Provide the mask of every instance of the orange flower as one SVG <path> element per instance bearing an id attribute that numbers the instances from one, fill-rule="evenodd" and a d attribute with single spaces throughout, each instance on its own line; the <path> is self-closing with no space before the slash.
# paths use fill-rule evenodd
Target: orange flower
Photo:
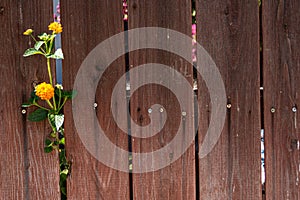
<path id="1" fill-rule="evenodd" d="M 52 85 L 50 84 L 48 84 L 44 82 L 40 84 L 35 87 L 35 91 L 36 95 L 42 99 L 43 100 L 50 100 L 54 95 L 54 89 Z"/>
<path id="2" fill-rule="evenodd" d="M 62 28 L 63 29 L 61 24 L 57 22 L 53 22 L 48 26 L 49 30 L 52 30 L 53 32 L 53 33 L 57 34 L 62 32 Z"/>

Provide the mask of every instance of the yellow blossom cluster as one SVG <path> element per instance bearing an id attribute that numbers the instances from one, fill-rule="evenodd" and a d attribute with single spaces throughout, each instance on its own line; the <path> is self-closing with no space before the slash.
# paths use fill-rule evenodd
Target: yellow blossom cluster
<path id="1" fill-rule="evenodd" d="M 56 34 L 61 33 L 63 28 L 62 29 L 62 25 L 60 23 L 56 22 L 52 22 L 48 27 L 50 31 L 51 30 Z"/>
<path id="2" fill-rule="evenodd" d="M 40 84 L 35 87 L 35 91 L 36 95 L 42 99 L 43 100 L 50 100 L 54 95 L 54 89 L 52 85 L 50 84 L 48 84 L 44 82 Z"/>

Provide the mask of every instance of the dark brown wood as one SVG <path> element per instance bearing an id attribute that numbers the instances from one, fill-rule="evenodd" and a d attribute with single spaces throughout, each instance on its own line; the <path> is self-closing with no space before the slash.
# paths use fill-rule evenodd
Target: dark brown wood
<path id="1" fill-rule="evenodd" d="M 299 128 L 300 122 L 297 108 L 300 104 L 299 100 L 300 70 L 300 54 L 299 50 L 300 40 L 300 29 L 299 25 L 300 21 L 300 16 L 299 12 L 300 6 L 300 2 L 295 0 L 283 1 L 275 0 L 277 1 L 263 1 L 263 22 L 263 49 L 264 105 L 265 135 L 266 167 L 266 199 L 270 200 L 283 199 L 300 199 L 300 193 L 299 179 L 300 169 L 300 158 L 299 143 L 300 137 Z"/>
<path id="2" fill-rule="evenodd" d="M 48 25 L 52 20 L 52 1 L 47 1 L 43 2 L 34 0 L 25 2 L 21 1 L 11 1 L 5 0 L 0 2 L 0 22 L 2 26 L 0 30 L 1 35 L 0 42 L 0 74 L 1 96 L 0 115 L 1 125 L 0 132 L 1 136 L 0 147 L 0 155 L 1 159 L 0 170 L 0 193 L 1 199 L 60 199 L 59 182 L 59 169 L 58 156 L 56 152 L 49 154 L 44 153 L 44 142 L 46 137 L 50 132 L 50 128 L 47 122 L 34 123 L 27 120 L 27 114 L 22 115 L 21 108 L 21 104 L 27 101 L 33 89 L 33 83 L 36 82 L 48 81 L 46 64 L 46 60 L 36 56 L 25 58 L 22 56 L 25 50 L 33 45 L 33 40 L 27 36 L 23 36 L 23 32 L 28 28 L 34 29 L 34 34 L 48 31 Z M 32 107 L 26 111 L 32 111 Z"/>
<path id="3" fill-rule="evenodd" d="M 82 62 L 87 56 L 89 52 L 101 42 L 117 33 L 123 31 L 122 8 L 122 1 L 117 2 L 85 0 L 73 1 L 61 0 L 62 18 L 62 23 L 64 27 L 64 31 L 62 34 L 62 43 L 65 54 L 65 58 L 63 62 L 63 83 L 65 88 L 72 89 L 76 75 Z M 80 139 L 73 121 L 71 103 L 68 103 L 65 109 L 66 120 L 65 125 L 67 156 L 72 163 L 72 169 L 71 174 L 68 179 L 68 199 L 117 199 L 124 200 L 129 199 L 129 174 L 115 170 L 106 166 L 91 155 L 87 150 Z M 95 97 L 91 96 L 86 98 L 94 98 L 98 105 L 96 110 L 99 123 L 107 136 L 114 144 L 127 150 L 128 142 L 127 135 L 117 128 L 111 113 L 117 110 L 111 111 L 111 97 L 113 88 L 120 76 L 125 73 L 125 57 L 121 57 L 113 63 L 98 84 L 98 88 Z M 87 134 L 94 135 L 93 127 L 86 127 Z M 113 152 L 108 152 L 116 161 L 121 159 Z M 123 42 L 117 47 L 115 46 L 110 48 L 125 48 Z M 91 102 L 90 109 L 94 106 Z M 89 116 L 81 116 L 86 119 Z M 100 67 L 102 63 L 97 63 Z M 90 75 L 87 79 L 91 78 Z"/>
<path id="4" fill-rule="evenodd" d="M 250 200 L 262 198 L 260 175 L 260 113 L 259 80 L 260 76 L 259 65 L 259 10 L 257 1 L 241 1 L 237 0 L 229 1 L 212 1 L 196 0 L 197 14 L 197 40 L 208 52 L 212 57 L 220 71 L 226 88 L 228 106 L 226 119 L 224 127 L 218 142 L 210 154 L 199 160 L 199 185 L 200 199 L 206 200 L 207 199 L 213 200 L 222 199 Z M 210 114 L 211 110 L 210 97 L 200 75 L 198 80 L 199 121 L 199 148 L 205 136 L 210 120 Z"/>
<path id="5" fill-rule="evenodd" d="M 169 144 L 173 139 L 178 130 L 179 124 L 182 122 L 186 129 L 192 131 L 183 134 L 194 134 L 194 126 L 193 122 L 187 124 L 182 117 L 179 102 L 174 93 L 167 88 L 156 84 L 151 84 L 151 80 L 155 80 L 155 76 L 162 76 L 149 65 L 148 69 L 144 69 L 140 74 L 136 75 L 130 74 L 130 83 L 135 82 L 138 80 L 145 80 L 146 77 L 150 77 L 149 84 L 139 88 L 135 92 L 131 92 L 130 104 L 132 121 L 139 126 L 145 126 L 151 123 L 162 123 L 154 120 L 162 116 L 160 108 L 152 105 L 159 104 L 164 108 L 162 113 L 167 113 L 167 120 L 162 130 L 152 137 L 142 138 L 138 136 L 132 138 L 132 151 L 135 153 L 143 153 L 148 152 L 152 157 L 154 153 Z M 133 174 L 133 199 L 195 199 L 196 193 L 195 180 L 195 147 L 193 142 L 184 154 L 176 160 L 172 157 L 174 149 L 182 149 L 181 145 L 170 147 L 170 155 L 166 157 L 162 157 L 159 159 L 170 159 L 171 164 L 162 169 L 152 172 Z M 145 27 L 160 27 L 172 29 L 191 36 L 191 1 L 187 0 L 162 1 L 158 0 L 149 1 L 141 0 L 129 1 L 129 17 L 128 21 L 129 30 L 134 28 Z M 192 86 L 192 65 L 188 61 L 168 52 L 154 49 L 132 51 L 129 55 L 130 70 L 132 70 L 140 65 L 150 63 L 160 63 L 179 71 Z M 133 155 L 133 171 L 140 166 L 145 167 L 148 163 L 144 163 L 143 159 Z M 193 103 L 191 103 L 185 110 L 188 116 L 193 116 Z M 129 38 L 129 47 L 138 41 L 138 37 L 134 38 Z M 152 42 L 157 44 L 163 40 L 165 41 L 169 39 L 165 37 Z M 161 77 L 162 82 L 167 82 L 174 84 L 165 77 Z M 152 160 L 154 167 L 160 160 Z M 155 115 L 153 122 L 150 121 L 150 115 Z M 193 102 L 193 95 L 185 97 L 190 99 Z M 152 108 L 152 113 L 149 114 L 148 108 Z M 191 48 L 186 50 L 192 52 Z M 147 128 L 144 132 L 151 130 Z M 186 91 L 176 91 L 184 93 Z M 138 133 L 143 134 L 143 130 Z M 178 79 L 178 84 L 181 84 Z"/>

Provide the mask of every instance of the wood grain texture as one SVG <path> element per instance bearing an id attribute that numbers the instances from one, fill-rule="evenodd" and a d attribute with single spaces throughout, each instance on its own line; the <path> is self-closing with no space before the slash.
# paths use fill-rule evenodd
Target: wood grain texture
<path id="1" fill-rule="evenodd" d="M 212 57 L 220 71 L 224 81 L 227 95 L 227 99 L 229 106 L 224 127 L 218 142 L 211 153 L 199 161 L 199 185 L 200 199 L 206 200 L 231 199 L 241 200 L 240 199 L 250 200 L 262 198 L 261 190 L 260 171 L 260 125 L 259 80 L 260 75 L 259 70 L 259 11 L 257 1 L 241 1 L 237 0 L 213 1 L 197 0 L 196 3 L 197 14 L 196 18 L 197 24 L 197 40 L 208 52 Z M 201 77 L 199 76 L 198 82 L 199 119 L 199 147 L 201 145 L 210 121 L 210 114 L 211 110 L 210 99 L 206 86 Z"/>
<path id="2" fill-rule="evenodd" d="M 281 1 L 278 0 L 274 1 L 263 1 L 263 22 L 263 40 L 264 98 L 265 141 L 266 163 L 266 199 L 270 200 L 289 199 L 300 199 L 299 175 L 300 171 L 300 159 L 299 142 L 300 138 L 299 127 L 299 116 L 298 111 L 293 112 L 292 107 L 299 108 L 300 62 L 300 54 L 299 50 L 300 40 L 300 16 L 299 12 L 300 6 L 300 2 L 295 0 Z M 272 107 L 276 110 L 271 112 Z"/>
<path id="3" fill-rule="evenodd" d="M 65 58 L 63 62 L 63 83 L 65 88 L 72 89 L 76 75 L 83 61 L 91 50 L 101 42 L 117 33 L 123 31 L 122 8 L 122 0 L 114 3 L 108 0 L 104 1 L 82 0 L 75 1 L 61 0 L 62 18 L 62 22 L 64 27 L 64 31 L 62 35 L 62 43 L 65 54 Z M 73 200 L 90 199 L 117 199 L 124 200 L 129 199 L 129 177 L 128 173 L 120 172 L 104 165 L 91 155 L 81 141 L 75 127 L 73 120 L 71 102 L 65 108 L 66 121 L 65 125 L 67 156 L 72 163 L 71 175 L 68 178 L 68 198 Z M 118 112 L 110 110 L 112 90 L 120 76 L 125 73 L 125 59 L 121 57 L 110 66 L 108 71 L 103 76 L 99 83 L 95 98 L 92 95 L 86 98 L 94 98 L 98 105 L 96 111 L 98 118 L 98 122 L 102 127 L 106 135 L 115 144 L 127 150 L 128 137 L 117 126 L 114 122 L 111 112 Z M 86 127 L 87 135 L 94 135 L 93 127 Z M 106 152 L 116 160 L 121 159 L 113 152 Z M 123 44 L 118 44 L 121 46 L 108 48 L 108 52 L 114 48 L 125 48 Z M 98 78 L 89 76 L 87 79 L 94 78 Z M 95 63 L 100 65 L 102 63 Z M 88 116 L 81 116 L 85 118 Z"/>
<path id="4" fill-rule="evenodd" d="M 145 138 L 133 137 L 132 142 L 132 151 L 136 153 L 148 153 L 153 157 L 153 152 L 162 149 L 173 140 L 181 122 L 186 128 L 181 131 L 191 130 L 183 134 L 194 134 L 194 123 L 186 123 L 181 115 L 182 109 L 186 109 L 187 115 L 193 116 L 193 103 L 189 104 L 187 108 L 180 108 L 177 97 L 166 87 L 155 84 L 149 84 L 139 88 L 135 92 L 131 92 L 130 105 L 132 121 L 140 126 L 145 126 L 152 123 L 162 123 L 162 121 L 154 121 L 164 115 L 159 111 L 163 106 L 163 112 L 167 113 L 167 120 L 162 130 L 154 136 Z M 170 159 L 171 164 L 160 170 L 153 172 L 133 174 L 133 199 L 195 199 L 196 190 L 195 183 L 195 147 L 193 143 L 182 156 L 176 160 L 172 158 L 174 149 L 181 149 L 182 145 L 170 146 L 170 155 L 166 157 L 162 155 L 161 159 Z M 133 0 L 129 2 L 129 15 L 128 24 L 129 30 L 134 28 L 145 27 L 160 27 L 172 29 L 191 36 L 191 1 L 185 0 L 164 1 L 156 0 L 151 1 L 139 0 Z M 192 86 L 192 65 L 180 57 L 169 52 L 152 49 L 144 49 L 135 51 L 129 53 L 129 61 L 131 70 L 140 65 L 150 63 L 160 63 L 179 71 Z M 130 74 L 130 82 L 141 80 L 145 80 L 147 76 L 150 80 L 160 76 L 162 82 L 169 82 L 169 84 L 175 84 L 155 71 L 150 68 L 137 75 Z M 133 170 L 139 166 L 146 168 L 147 163 L 144 163 L 143 158 L 139 159 L 133 155 Z M 131 38 L 132 40 L 129 39 L 129 48 L 133 42 L 138 42 L 138 38 Z M 152 157 L 153 166 L 157 165 L 159 161 Z M 167 40 L 167 37 L 163 38 L 158 38 L 154 42 L 160 43 L 160 40 Z M 152 130 L 150 129 L 138 132 L 141 134 Z M 193 102 L 193 96 L 185 96 Z M 154 104 L 160 104 L 162 107 L 155 107 Z M 147 112 L 149 108 L 152 108 L 152 113 Z M 150 115 L 155 116 L 151 122 Z M 190 47 L 187 51 L 193 52 Z M 178 80 L 177 84 L 183 84 Z M 176 92 L 186 92 L 184 90 Z"/>
<path id="5" fill-rule="evenodd" d="M 28 28 L 34 29 L 35 33 L 39 33 L 47 31 L 48 25 L 52 20 L 52 1 L 43 2 L 33 0 L 24 2 L 22 1 L 11 1 L 5 0 L 0 2 L 0 22 L 2 27 L 0 30 L 1 35 L 0 42 L 0 73 L 1 97 L 0 114 L 1 125 L 0 132 L 1 136 L 0 147 L 0 155 L 1 159 L 0 170 L 0 199 L 60 199 L 59 184 L 59 169 L 58 156 L 56 152 L 49 154 L 44 153 L 44 140 L 51 130 L 47 122 L 34 123 L 27 120 L 27 114 L 21 115 L 21 104 L 27 101 L 33 89 L 33 83 L 36 83 L 48 80 L 46 64 L 46 60 L 37 56 L 26 58 L 22 56 L 25 50 L 33 45 L 34 41 L 27 36 L 23 36 L 23 32 Z M 26 111 L 33 111 L 32 107 Z"/>

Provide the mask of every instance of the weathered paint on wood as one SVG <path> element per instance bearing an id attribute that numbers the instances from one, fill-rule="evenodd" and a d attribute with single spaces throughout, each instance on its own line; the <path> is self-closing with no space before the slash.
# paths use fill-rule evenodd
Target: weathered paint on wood
<path id="1" fill-rule="evenodd" d="M 257 1 L 212 1 L 196 0 L 197 14 L 197 40 L 208 52 L 212 57 L 220 71 L 225 85 L 228 104 L 227 114 L 225 124 L 221 135 L 218 142 L 211 153 L 199 161 L 199 185 L 200 199 L 206 200 L 229 199 L 234 199 L 238 200 L 242 199 L 249 200 L 262 198 L 261 190 L 260 171 L 260 113 L 259 80 L 260 76 L 259 61 L 259 10 Z M 203 80 L 199 77 L 198 91 L 199 111 L 199 147 L 201 147 L 202 142 L 209 124 L 211 109 L 210 98 Z"/>
<path id="2" fill-rule="evenodd" d="M 187 108 L 180 108 L 178 100 L 174 93 L 167 88 L 156 84 L 151 84 L 151 81 L 160 76 L 162 82 L 169 82 L 169 84 L 174 84 L 148 65 L 148 69 L 144 69 L 140 74 L 136 75 L 130 74 L 130 82 L 137 82 L 137 80 L 144 80 L 148 77 L 149 84 L 141 87 L 133 93 L 131 90 L 130 107 L 132 120 L 139 126 L 145 126 L 151 123 L 162 123 L 162 121 L 157 120 L 165 114 L 167 115 L 167 120 L 162 130 L 155 135 L 146 138 L 132 137 L 132 151 L 135 153 L 148 153 L 153 156 L 153 152 L 166 147 L 174 138 L 181 122 L 185 128 L 181 131 L 192 130 L 183 134 L 194 134 L 194 123 L 185 123 L 184 118 L 180 113 L 185 110 L 187 117 L 193 116 L 193 102 Z M 172 157 L 174 149 L 182 149 L 182 145 L 170 146 L 170 156 L 157 158 L 152 157 L 152 160 L 146 163 L 140 158 L 133 156 L 133 171 L 137 168 L 145 168 L 148 163 L 153 161 L 153 166 L 157 166 L 161 159 L 166 160 L 170 160 L 171 164 L 162 169 L 153 172 L 133 174 L 133 199 L 195 199 L 196 194 L 195 179 L 195 147 L 193 142 L 184 154 L 176 160 Z M 191 36 L 191 1 L 185 0 L 164 1 L 156 0 L 152 1 L 138 0 L 129 1 L 129 14 L 128 25 L 129 29 L 144 27 L 160 27 L 172 29 Z M 192 86 L 192 65 L 185 60 L 169 52 L 152 49 L 134 51 L 129 53 L 129 61 L 131 71 L 140 65 L 150 63 L 160 63 L 179 71 Z M 129 47 L 138 41 L 138 37 L 134 38 L 129 38 Z M 158 43 L 169 40 L 165 37 L 151 42 Z M 150 128 L 138 133 L 142 134 L 148 131 L 152 133 Z M 193 95 L 185 97 L 193 101 Z M 150 114 L 148 108 L 152 108 L 152 112 Z M 159 103 L 162 106 L 152 106 Z M 151 115 L 154 121 L 149 120 Z M 178 79 L 178 85 L 182 83 Z M 185 143 L 183 137 L 181 142 Z M 176 92 L 186 92 L 184 90 Z M 186 51 L 192 51 L 191 48 Z"/>
<path id="3" fill-rule="evenodd" d="M 283 1 L 263 1 L 262 9 L 263 45 L 263 57 L 264 111 L 265 136 L 266 168 L 266 199 L 270 200 L 289 199 L 300 199 L 300 185 L 299 181 L 300 167 L 300 156 L 299 143 L 300 137 L 299 128 L 300 122 L 297 108 L 299 108 L 300 63 L 300 54 L 299 50 L 300 40 L 300 16 L 299 12 L 300 6 L 300 2 L 295 0 Z"/>
<path id="4" fill-rule="evenodd" d="M 64 28 L 62 35 L 62 43 L 65 54 L 65 59 L 63 63 L 63 83 L 65 88 L 72 89 L 76 76 L 81 64 L 91 50 L 101 42 L 113 35 L 123 31 L 122 8 L 122 1 L 114 3 L 110 1 L 89 1 L 83 0 L 73 1 L 61 0 L 62 17 L 62 21 Z M 67 157 L 72 163 L 72 169 L 71 174 L 68 178 L 68 199 L 117 199 L 124 200 L 129 199 L 129 174 L 115 170 L 106 166 L 100 162 L 89 153 L 81 141 L 77 132 L 73 121 L 71 104 L 68 104 L 65 108 L 66 121 L 65 125 L 66 139 Z M 116 110 L 111 111 L 111 97 L 113 88 L 120 76 L 125 73 L 125 58 L 121 57 L 113 63 L 99 82 L 97 91 L 95 97 L 90 96 L 86 98 L 94 98 L 98 105 L 95 111 L 98 117 L 98 121 L 95 121 L 95 125 L 99 122 L 108 138 L 115 144 L 127 150 L 128 142 L 127 135 L 120 130 L 115 123 L 111 112 L 117 112 Z M 87 127 L 87 135 L 94 136 L 93 127 Z M 106 152 L 117 160 L 120 159 L 114 152 Z M 124 48 L 124 44 L 119 44 L 119 48 Z M 89 75 L 86 79 L 96 78 Z M 90 109 L 94 106 L 92 102 Z M 101 150 L 107 151 L 105 148 Z M 100 65 L 102 63 L 95 63 Z M 86 118 L 87 116 L 81 116 Z"/>
<path id="5" fill-rule="evenodd" d="M 27 121 L 27 114 L 22 115 L 21 110 L 21 104 L 27 101 L 33 89 L 33 83 L 48 81 L 46 63 L 45 59 L 34 57 L 25 58 L 22 56 L 25 50 L 33 45 L 33 40 L 27 36 L 23 36 L 23 32 L 28 28 L 32 28 L 37 33 L 47 31 L 48 25 L 52 20 L 52 1 L 47 1 L 43 2 L 34 0 L 25 2 L 13 0 L 13 1 L 4 0 L 0 2 L 0 22 L 1 26 L 0 49 L 0 74 L 1 96 L 0 115 L 1 125 L 0 132 L 1 136 L 0 147 L 0 155 L 1 159 L 0 170 L 0 199 L 60 199 L 59 184 L 59 171 L 58 156 L 56 152 L 49 154 L 44 153 L 44 142 L 46 137 L 51 131 L 48 123 L 42 122 L 38 123 Z M 32 107 L 26 112 L 32 111 Z"/>

